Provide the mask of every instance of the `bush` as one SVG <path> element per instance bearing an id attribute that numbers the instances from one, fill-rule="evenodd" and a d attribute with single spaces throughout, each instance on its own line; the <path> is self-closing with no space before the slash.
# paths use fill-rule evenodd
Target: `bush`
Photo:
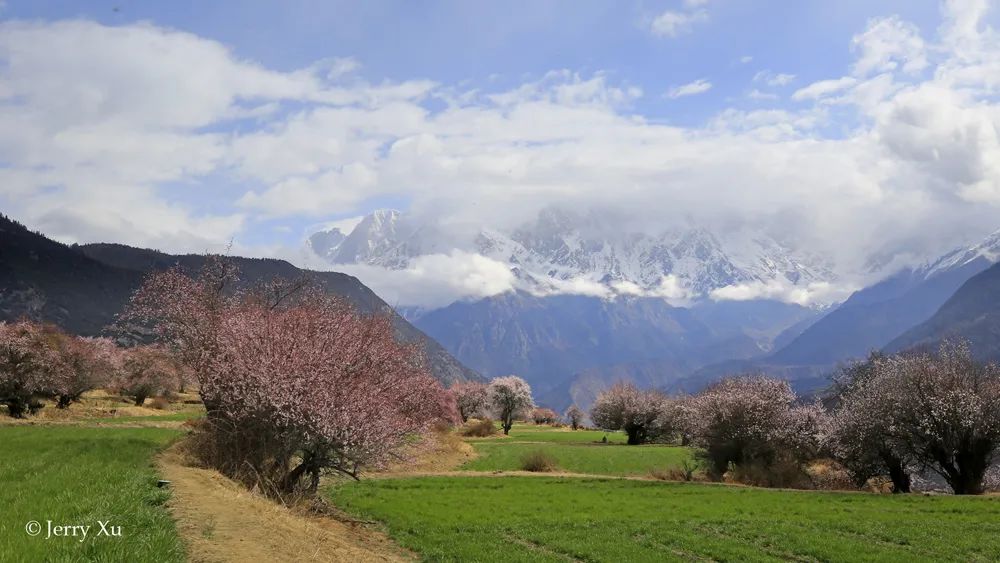
<path id="1" fill-rule="evenodd" d="M 536 424 L 554 424 L 558 422 L 558 414 L 551 409 L 545 408 L 534 408 L 531 413 L 531 419 Z"/>
<path id="2" fill-rule="evenodd" d="M 650 469 L 649 476 L 657 480 L 670 481 L 680 481 L 689 482 L 704 479 L 704 475 L 697 473 L 700 467 L 698 463 L 690 460 L 684 460 L 680 467 L 672 467 L 664 469 L 658 468 Z"/>
<path id="3" fill-rule="evenodd" d="M 541 449 L 526 453 L 522 458 L 521 463 L 521 469 L 525 471 L 534 472 L 551 472 L 557 470 L 558 466 L 556 460 L 549 454 Z"/>
<path id="4" fill-rule="evenodd" d="M 738 483 L 754 486 L 802 489 L 811 489 L 815 488 L 812 480 L 801 463 L 788 459 L 783 459 L 775 462 L 756 461 L 732 466 L 724 476 L 725 482 Z"/>
<path id="5" fill-rule="evenodd" d="M 152 399 L 149 406 L 154 409 L 160 410 L 164 410 L 168 409 L 170 405 L 170 401 L 166 397 L 160 396 Z"/>
<path id="6" fill-rule="evenodd" d="M 496 434 L 498 431 L 492 419 L 486 418 L 479 420 L 473 420 L 468 422 L 461 430 L 462 435 L 468 437 L 487 437 Z"/>

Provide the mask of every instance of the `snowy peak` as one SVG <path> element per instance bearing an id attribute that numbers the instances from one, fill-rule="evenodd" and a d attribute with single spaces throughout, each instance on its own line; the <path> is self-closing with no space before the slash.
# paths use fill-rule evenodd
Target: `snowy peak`
<path id="1" fill-rule="evenodd" d="M 829 265 L 790 248 L 761 233 L 730 233 L 720 237 L 706 228 L 689 226 L 665 228 L 660 233 L 622 232 L 619 226 L 595 213 L 583 215 L 560 209 L 551 208 L 541 211 L 536 219 L 508 232 L 484 228 L 470 236 L 454 236 L 443 232 L 435 225 L 416 224 L 409 216 L 395 211 L 378 211 L 366 217 L 346 237 L 336 229 L 313 234 L 309 245 L 317 254 L 334 264 L 364 264 L 396 269 L 406 268 L 416 257 L 457 250 L 481 255 L 508 266 L 527 291 L 549 292 L 569 282 L 611 287 L 627 287 L 631 291 L 661 292 L 667 283 L 673 294 L 681 293 L 693 297 L 702 297 L 719 288 L 749 284 L 778 284 L 792 286 L 833 280 L 834 275 Z"/>
<path id="2" fill-rule="evenodd" d="M 959 248 L 918 269 L 919 273 L 928 278 L 940 273 L 956 269 L 978 260 L 982 260 L 989 264 L 1000 262 L 1000 230 L 993 233 L 977 244 L 969 247 Z"/>

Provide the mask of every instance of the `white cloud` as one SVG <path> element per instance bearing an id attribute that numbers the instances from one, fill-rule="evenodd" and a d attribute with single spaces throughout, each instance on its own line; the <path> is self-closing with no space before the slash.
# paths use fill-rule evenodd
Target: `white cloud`
<path id="1" fill-rule="evenodd" d="M 443 306 L 460 299 L 476 299 L 496 295 L 514 290 L 516 282 L 514 275 L 506 265 L 477 254 L 458 251 L 453 251 L 447 254 L 435 254 L 418 257 L 405 269 L 393 270 L 364 265 L 338 265 L 336 269 L 359 278 L 388 303 L 395 306 L 419 306 L 431 308 Z"/>
<path id="2" fill-rule="evenodd" d="M 666 11 L 655 17 L 650 24 L 650 30 L 654 35 L 673 38 L 691 31 L 695 24 L 704 22 L 708 20 L 708 12 L 702 9 L 698 9 L 693 11 Z"/>
<path id="3" fill-rule="evenodd" d="M 807 306 L 819 303 L 829 303 L 844 299 L 857 288 L 853 287 L 838 287 L 826 282 L 811 283 L 805 286 L 799 286 L 777 280 L 773 280 L 766 282 L 757 281 L 750 283 L 731 285 L 713 290 L 710 294 L 710 298 L 716 301 L 743 301 L 761 299 L 775 300 L 798 305 Z"/>
<path id="4" fill-rule="evenodd" d="M 745 56 L 740 57 L 739 62 L 742 64 L 747 64 L 753 61 L 753 56 L 747 55 L 743 55 Z"/>
<path id="5" fill-rule="evenodd" d="M 769 86 L 784 86 L 789 84 L 794 81 L 796 77 L 794 74 L 784 73 L 780 73 L 776 74 L 768 70 L 757 72 L 753 79 L 754 82 L 763 82 Z"/>
<path id="6" fill-rule="evenodd" d="M 844 77 L 837 79 L 833 79 L 818 81 L 794 92 L 792 96 L 793 100 L 800 101 L 821 98 L 847 89 L 857 84 L 858 80 L 853 77 Z"/>
<path id="7" fill-rule="evenodd" d="M 673 99 L 688 96 L 697 95 L 709 91 L 712 87 L 711 83 L 704 79 L 699 79 L 686 84 L 673 87 L 666 93 L 666 97 Z"/>
<path id="8" fill-rule="evenodd" d="M 750 99 L 757 100 L 774 100 L 778 99 L 778 95 L 773 93 L 763 92 L 758 89 L 752 89 L 747 95 Z"/>
<path id="9" fill-rule="evenodd" d="M 854 74 L 858 76 L 867 76 L 873 73 L 887 72 L 898 69 L 910 74 L 922 71 L 928 64 L 925 45 L 918 28 L 914 24 L 900 20 L 898 16 L 871 20 L 866 31 L 854 37 L 851 45 L 860 55 L 853 67 Z"/>

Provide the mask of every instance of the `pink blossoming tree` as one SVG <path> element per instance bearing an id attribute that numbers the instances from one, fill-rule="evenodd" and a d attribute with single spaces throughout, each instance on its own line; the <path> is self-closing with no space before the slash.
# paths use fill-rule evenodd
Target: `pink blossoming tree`
<path id="1" fill-rule="evenodd" d="M 479 382 L 471 381 L 457 383 L 451 386 L 450 390 L 454 395 L 461 418 L 463 422 L 467 421 L 470 417 L 482 416 L 487 408 L 488 399 L 487 386 Z"/>
<path id="2" fill-rule="evenodd" d="M 357 478 L 362 468 L 380 466 L 393 458 L 407 439 L 426 430 L 439 421 L 456 422 L 458 416 L 453 397 L 429 374 L 416 347 L 398 343 L 389 316 L 362 316 L 341 300 L 308 287 L 307 283 L 278 282 L 244 292 L 231 288 L 236 273 L 221 260 L 212 260 L 196 280 L 175 269 L 151 276 L 136 295 L 126 320 L 149 322 L 195 372 L 208 414 L 207 426 L 217 455 L 213 461 L 224 471 L 275 492 L 315 491 L 322 471 L 334 471 Z"/>
<path id="3" fill-rule="evenodd" d="M 42 326 L 25 321 L 12 323 L 0 323 L 0 400 L 7 406 L 10 416 L 20 419 L 27 414 L 32 414 L 42 407 L 41 398 L 52 394 L 54 386 L 53 375 L 59 362 L 58 354 L 45 341 L 51 337 Z"/>

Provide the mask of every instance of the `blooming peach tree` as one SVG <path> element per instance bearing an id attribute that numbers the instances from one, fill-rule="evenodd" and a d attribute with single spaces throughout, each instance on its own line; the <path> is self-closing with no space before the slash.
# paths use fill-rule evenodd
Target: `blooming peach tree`
<path id="1" fill-rule="evenodd" d="M 936 354 L 918 353 L 895 356 L 880 364 L 870 393 L 885 395 L 879 399 L 892 406 L 887 412 L 891 432 L 900 451 L 922 467 L 938 473 L 951 487 L 956 494 L 982 494 L 984 476 L 1000 450 L 1000 366 L 975 362 L 967 343 L 945 342 Z M 865 418 L 871 420 L 882 413 L 874 412 Z"/>
<path id="2" fill-rule="evenodd" d="M 818 405 L 796 405 L 797 397 L 786 381 L 760 376 L 726 378 L 683 403 L 686 431 L 694 445 L 701 449 L 711 475 L 719 478 L 733 465 L 739 467 L 755 464 L 767 468 L 779 461 L 802 462 L 817 454 L 820 449 L 827 423 L 824 410 Z"/>
<path id="3" fill-rule="evenodd" d="M 564 415 L 566 420 L 573 430 L 579 429 L 582 424 L 585 417 L 584 411 L 574 404 L 568 408 Z"/>
<path id="4" fill-rule="evenodd" d="M 481 416 L 487 408 L 488 397 L 487 388 L 485 384 L 473 381 L 456 383 L 449 388 L 454 395 L 462 421 L 465 422 L 471 417 Z"/>
<path id="5" fill-rule="evenodd" d="M 149 323 L 194 371 L 208 414 L 207 425 L 221 456 L 213 460 L 223 470 L 238 476 L 248 470 L 252 483 L 282 493 L 298 490 L 314 492 L 323 471 L 335 471 L 358 479 L 362 468 L 379 466 L 394 458 L 405 441 L 440 421 L 454 422 L 459 418 L 453 397 L 430 375 L 416 346 L 398 343 L 390 316 L 362 316 L 340 299 L 322 293 L 305 282 L 277 282 L 249 290 L 235 289 L 236 273 L 221 260 L 212 260 L 196 279 L 177 269 L 152 275 L 135 296 L 125 321 Z"/>
<path id="6" fill-rule="evenodd" d="M 0 323 L 0 399 L 7 407 L 11 417 L 21 418 L 28 414 L 32 414 L 42 407 L 41 398 L 51 395 L 54 387 L 53 376 L 59 363 L 58 354 L 45 342 L 50 336 L 40 325 L 25 321 L 12 323 Z"/>
<path id="7" fill-rule="evenodd" d="M 534 406 L 530 385 L 521 378 L 514 375 L 494 378 L 488 385 L 488 400 L 491 408 L 501 423 L 504 434 L 508 435 L 516 417 L 527 415 Z"/>
<path id="8" fill-rule="evenodd" d="M 601 393 L 597 398 L 591 410 L 591 420 L 600 428 L 614 431 L 621 430 L 626 433 L 628 445 L 641 444 L 671 433 L 670 401 L 664 394 L 654 390 L 641 390 L 632 383 L 619 382 Z"/>
<path id="9" fill-rule="evenodd" d="M 862 486 L 872 477 L 888 475 L 891 480 L 893 493 L 910 493 L 913 461 L 903 446 L 894 424 L 896 402 L 884 387 L 885 383 L 880 381 L 890 360 L 884 355 L 873 352 L 865 362 L 858 362 L 843 369 L 835 381 L 837 405 L 831 417 L 827 445 L 834 457 L 846 468 L 857 486 Z"/>
<path id="10" fill-rule="evenodd" d="M 130 348 L 123 352 L 115 378 L 112 383 L 122 395 L 131 399 L 136 406 L 142 406 L 147 398 L 176 390 L 177 376 L 178 369 L 171 354 L 162 346 L 149 345 Z"/>

